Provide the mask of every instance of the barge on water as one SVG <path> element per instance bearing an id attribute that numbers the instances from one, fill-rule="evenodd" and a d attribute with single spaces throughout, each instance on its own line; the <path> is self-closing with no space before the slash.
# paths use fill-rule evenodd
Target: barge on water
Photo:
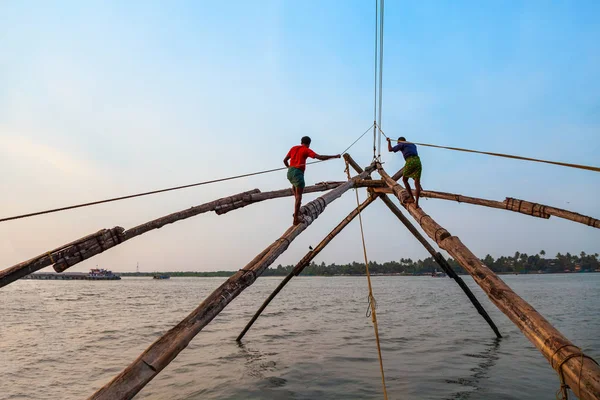
<path id="1" fill-rule="evenodd" d="M 118 275 L 115 275 L 112 271 L 103 269 L 91 269 L 89 273 L 79 273 L 75 272 L 71 273 L 56 273 L 52 272 L 44 273 L 33 273 L 26 276 L 22 279 L 45 280 L 119 280 L 122 278 Z"/>

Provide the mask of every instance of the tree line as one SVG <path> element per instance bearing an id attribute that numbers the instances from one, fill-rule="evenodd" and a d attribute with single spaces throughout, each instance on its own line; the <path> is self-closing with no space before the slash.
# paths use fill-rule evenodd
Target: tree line
<path id="1" fill-rule="evenodd" d="M 517 252 L 512 256 L 502 256 L 496 259 L 489 254 L 480 260 L 496 273 L 507 273 L 520 274 L 543 273 L 592 272 L 600 272 L 600 262 L 599 253 L 587 254 L 582 251 L 579 255 L 565 254 L 558 253 L 554 258 L 545 258 L 546 252 L 542 250 L 534 255 Z M 436 271 L 442 272 L 432 256 L 421 260 L 414 261 L 409 258 L 402 258 L 397 261 L 391 261 L 380 263 L 374 261 L 369 263 L 370 273 L 375 274 L 419 275 L 430 274 Z M 313 262 L 304 269 L 301 275 L 312 276 L 365 275 L 365 264 L 356 262 L 348 264 L 327 264 L 323 262 L 319 264 Z M 164 273 L 171 276 L 226 277 L 233 275 L 236 271 L 213 271 L 207 272 L 182 271 Z M 284 266 L 280 264 L 275 267 L 269 268 L 264 272 L 262 276 L 284 276 L 290 273 L 295 265 Z M 448 262 L 457 273 L 467 273 L 453 258 L 447 258 Z M 140 273 L 130 272 L 118 274 L 124 276 L 151 276 L 160 273 Z"/>

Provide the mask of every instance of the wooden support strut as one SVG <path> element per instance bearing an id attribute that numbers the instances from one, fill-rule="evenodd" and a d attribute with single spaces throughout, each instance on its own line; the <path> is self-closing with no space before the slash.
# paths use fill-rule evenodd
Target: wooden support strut
<path id="1" fill-rule="evenodd" d="M 381 194 L 380 197 L 382 201 L 386 204 L 393 214 L 397 216 L 400 220 L 417 239 L 427 250 L 442 269 L 450 278 L 454 279 L 467 296 L 480 315 L 483 317 L 498 338 L 502 338 L 502 337 L 496 325 L 480 303 L 470 289 L 462 279 L 452 268 L 444 257 L 432 247 L 416 228 L 393 202 L 385 194 Z"/>
<path id="2" fill-rule="evenodd" d="M 264 270 L 276 260 L 278 256 L 284 252 L 292 241 L 299 235 L 322 213 L 326 206 L 354 186 L 356 180 L 365 178 L 375 168 L 372 164 L 367 171 L 355 177 L 302 207 L 300 211 L 303 216 L 303 222 L 291 227 L 277 240 L 263 251 L 248 264 L 225 282 L 210 295 L 190 314 L 176 326 L 167 332 L 147 349 L 130 365 L 111 381 L 95 393 L 88 399 L 101 400 L 111 400 L 130 399 L 135 395 L 177 356 L 202 329 L 246 288 L 250 286 Z"/>
<path id="3" fill-rule="evenodd" d="M 297 264 L 289 274 L 285 277 L 271 294 L 263 303 L 236 339 L 237 341 L 241 341 L 247 332 L 262 313 L 270 303 L 283 288 L 294 276 L 298 276 L 310 263 L 331 241 L 339 233 L 361 212 L 376 199 L 378 195 L 376 193 L 365 200 L 360 206 L 355 209 L 330 232 L 315 248 L 307 253 Z"/>
<path id="4" fill-rule="evenodd" d="M 414 203 L 406 203 L 409 196 L 405 189 L 391 179 L 379 163 L 377 163 L 378 172 L 397 198 L 424 230 L 441 248 L 445 250 L 469 273 L 497 307 L 511 320 L 540 351 L 559 375 L 564 377 L 564 381 L 580 399 L 593 400 L 600 398 L 600 366 L 565 337 L 528 303 L 520 297 L 493 272 L 478 259 L 456 236 L 452 236 L 449 232 L 438 224 L 420 208 L 416 207 Z"/>
<path id="5" fill-rule="evenodd" d="M 265 200 L 293 195 L 292 190 L 288 189 L 261 193 L 259 189 L 255 189 L 219 199 L 164 216 L 132 228 L 126 231 L 121 227 L 117 227 L 110 229 L 104 229 L 84 237 L 9 268 L 0 271 L 0 288 L 9 284 L 25 276 L 49 266 L 53 265 L 56 272 L 62 272 L 80 262 L 103 252 L 125 241 L 155 229 L 159 229 L 166 225 L 210 211 L 214 211 L 218 214 L 222 214 L 244 206 Z M 333 189 L 339 186 L 345 182 L 324 182 L 305 188 L 305 193 L 318 192 Z"/>
<path id="6" fill-rule="evenodd" d="M 459 194 L 425 190 L 420 192 L 420 197 L 446 200 L 459 202 L 500 209 L 508 210 L 535 217 L 547 219 L 553 216 L 573 221 L 596 228 L 600 228 L 600 220 L 595 218 L 570 211 L 550 206 L 519 199 L 507 197 L 504 201 L 499 201 L 466 196 Z M 367 180 L 358 182 L 357 187 L 371 187 L 375 193 L 382 193 L 391 194 L 392 190 L 383 182 L 378 180 Z M 392 179 L 395 181 L 396 174 Z"/>

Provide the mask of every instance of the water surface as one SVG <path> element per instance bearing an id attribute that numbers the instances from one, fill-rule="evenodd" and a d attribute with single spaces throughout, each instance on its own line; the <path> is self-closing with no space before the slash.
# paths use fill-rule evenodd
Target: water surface
<path id="1" fill-rule="evenodd" d="M 382 399 L 381 382 L 372 325 L 365 315 L 368 306 L 366 277 L 302 277 L 293 279 L 251 329 L 240 347 L 234 339 L 281 278 L 262 278 L 243 293 L 193 340 L 190 345 L 136 397 L 147 399 Z M 223 282 L 225 278 L 173 278 L 168 281 L 126 277 L 120 281 L 19 281 L 0 290 L 1 321 L 0 337 L 0 399 L 84 399 L 115 376 L 164 332 L 176 324 Z M 543 357 L 504 315 L 497 311 L 471 279 L 464 277 L 505 336 L 500 342 L 451 279 L 423 277 L 373 277 L 389 399 L 552 399 L 559 385 L 557 376 Z M 600 274 L 566 274 L 560 275 L 503 276 L 504 280 L 571 340 L 595 359 L 600 359 Z"/>

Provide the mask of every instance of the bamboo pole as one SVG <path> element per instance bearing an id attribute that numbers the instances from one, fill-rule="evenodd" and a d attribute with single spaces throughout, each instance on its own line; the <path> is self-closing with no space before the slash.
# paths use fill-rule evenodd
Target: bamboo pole
<path id="1" fill-rule="evenodd" d="M 268 247 L 246 266 L 231 277 L 210 295 L 190 314 L 176 326 L 166 333 L 140 355 L 137 359 L 110 382 L 88 399 L 101 400 L 131 399 L 136 394 L 177 356 L 202 329 L 247 287 L 251 285 L 264 270 L 271 264 L 288 248 L 289 244 L 309 226 L 324 210 L 326 206 L 354 186 L 356 180 L 364 178 L 375 168 L 372 164 L 368 171 L 352 179 L 303 206 L 300 211 L 304 217 L 302 223 L 291 227 L 277 240 Z"/>
<path id="2" fill-rule="evenodd" d="M 125 241 L 155 229 L 159 229 L 163 226 L 207 212 L 214 211 L 219 215 L 250 204 L 270 199 L 294 195 L 291 189 L 285 189 L 262 193 L 259 189 L 255 189 L 219 199 L 164 216 L 132 228 L 126 231 L 121 227 L 101 230 L 21 263 L 0 271 L 0 288 L 9 284 L 23 277 L 46 267 L 53 265 L 56 272 L 62 272 L 78 263 L 88 259 Z M 319 192 L 336 188 L 345 182 L 323 182 L 305 188 L 305 193 Z"/>
<path id="3" fill-rule="evenodd" d="M 207 212 L 213 211 L 219 215 L 262 201 L 282 197 L 294 195 L 291 189 L 285 189 L 261 193 L 259 189 L 249 191 L 222 198 L 161 217 L 130 229 L 124 232 L 121 242 L 128 240 L 152 230 L 161 228 L 166 225 L 192 217 Z M 79 253 L 74 254 L 70 259 L 66 258 L 58 262 L 54 265 L 54 269 L 58 272 L 62 272 L 69 268 L 75 264 L 91 257 L 105 250 L 92 243 L 92 248 L 86 249 L 88 254 L 82 259 Z M 306 193 L 318 192 L 336 188 L 345 182 L 325 182 L 304 188 Z"/>
<path id="4" fill-rule="evenodd" d="M 600 367 L 564 336 L 528 303 L 520 297 L 493 272 L 486 266 L 463 244 L 458 237 L 453 236 L 413 203 L 406 202 L 409 196 L 405 189 L 391 179 L 379 163 L 377 163 L 378 172 L 386 183 L 393 191 L 395 195 L 428 235 L 443 249 L 447 251 L 469 273 L 497 307 L 511 320 L 540 351 L 564 380 L 575 394 L 580 398 L 586 400 L 597 400 L 600 396 Z"/>
<path id="5" fill-rule="evenodd" d="M 478 312 L 485 320 L 498 338 L 502 338 L 501 334 L 493 321 L 481 304 L 460 276 L 458 276 L 444 257 L 440 253 L 436 251 L 416 228 L 393 202 L 385 194 L 381 194 L 380 197 L 382 201 L 386 204 L 393 214 L 397 216 L 398 218 L 427 250 L 442 269 L 450 278 L 454 279 L 470 300 L 473 305 Z"/>
<path id="6" fill-rule="evenodd" d="M 95 233 L 91 234 L 35 257 L 31 259 L 0 271 L 0 288 L 5 286 L 21 278 L 34 272 L 49 266 L 60 260 L 68 259 L 75 256 L 81 258 L 82 260 L 90 257 L 87 249 L 96 246 L 99 252 L 114 246 L 122 241 L 124 228 L 120 227 L 115 227 L 111 229 L 103 229 Z"/>
<path id="7" fill-rule="evenodd" d="M 297 264 L 289 274 L 285 277 L 271 294 L 263 303 L 236 339 L 239 342 L 270 303 L 283 288 L 294 276 L 298 276 L 310 263 L 331 241 L 339 233 L 361 212 L 376 199 L 378 195 L 374 194 L 365 200 L 360 206 L 355 209 L 334 228 L 315 248 L 307 253 Z"/>
<path id="8" fill-rule="evenodd" d="M 508 197 L 503 201 L 499 201 L 461 195 L 452 193 L 425 190 L 420 193 L 420 197 L 446 200 L 459 202 L 499 209 L 507 210 L 535 217 L 547 219 L 553 216 L 577 222 L 595 228 L 600 228 L 600 220 L 595 218 L 570 211 L 550 206 L 519 199 Z M 357 187 L 372 187 L 374 192 L 379 193 L 391 194 L 392 191 L 385 183 L 378 180 L 365 180 L 357 183 Z"/>

